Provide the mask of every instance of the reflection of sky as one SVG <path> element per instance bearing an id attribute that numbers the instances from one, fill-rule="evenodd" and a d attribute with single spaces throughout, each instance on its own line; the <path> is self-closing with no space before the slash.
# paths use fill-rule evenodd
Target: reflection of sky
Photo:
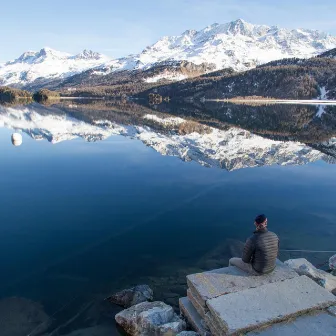
<path id="1" fill-rule="evenodd" d="M 80 139 L 62 142 L 54 145 L 46 141 L 35 141 L 23 133 L 23 145 L 15 148 L 10 141 L 11 130 L 0 129 L 0 192 L 1 216 L 0 233 L 3 241 L 0 247 L 0 263 L 5 277 L 1 280 L 0 287 L 8 294 L 30 293 L 33 285 L 27 283 L 23 289 L 20 282 L 13 287 L 7 287 L 22 278 L 22 274 L 36 272 L 32 277 L 41 277 L 41 271 L 53 266 L 55 272 L 65 271 L 89 278 L 100 277 L 101 281 L 137 268 L 137 256 L 150 254 L 164 265 L 169 265 L 177 260 L 184 260 L 190 263 L 227 238 L 243 240 L 253 231 L 253 217 L 260 212 L 265 212 L 269 217 L 270 226 L 280 235 L 282 247 L 312 249 L 334 249 L 336 213 L 334 203 L 336 196 L 335 165 L 328 165 L 322 161 L 302 166 L 272 166 L 234 171 L 230 173 L 219 169 L 208 169 L 193 162 L 183 162 L 175 157 L 163 156 L 139 142 L 118 135 L 92 144 Z"/>

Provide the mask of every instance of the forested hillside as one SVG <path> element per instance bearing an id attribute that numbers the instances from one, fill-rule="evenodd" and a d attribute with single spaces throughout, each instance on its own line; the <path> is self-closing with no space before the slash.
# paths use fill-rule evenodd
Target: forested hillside
<path id="1" fill-rule="evenodd" d="M 217 76 L 202 76 L 196 79 L 183 81 L 163 86 L 156 88 L 157 92 L 163 96 L 169 96 L 173 99 L 190 98 L 230 98 L 238 96 L 259 96 L 289 99 L 309 99 L 318 97 L 332 99 L 336 99 L 336 60 L 328 57 L 316 57 L 307 60 L 291 59 L 286 59 L 272 62 L 251 70 L 229 76 L 221 76 L 221 73 Z M 150 92 L 146 92 L 141 96 L 145 96 Z"/>

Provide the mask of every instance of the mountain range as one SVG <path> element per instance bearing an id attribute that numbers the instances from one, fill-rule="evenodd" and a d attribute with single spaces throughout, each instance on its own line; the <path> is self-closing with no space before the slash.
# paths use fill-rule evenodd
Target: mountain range
<path id="1" fill-rule="evenodd" d="M 95 78 L 94 82 L 104 81 L 105 76 L 123 73 L 132 73 L 136 71 L 146 72 L 152 70 L 141 78 L 143 82 L 152 84 L 162 81 L 173 82 L 200 75 L 200 68 L 203 73 L 229 68 L 236 72 L 248 70 L 272 61 L 287 58 L 307 58 L 316 56 L 336 47 L 336 37 L 315 30 L 299 29 L 284 29 L 276 26 L 254 25 L 241 19 L 223 24 L 213 24 L 201 30 L 188 30 L 178 36 L 165 36 L 152 45 L 145 48 L 137 54 L 115 59 L 100 54 L 86 49 L 80 54 L 72 55 L 48 48 L 44 48 L 37 52 L 29 51 L 24 53 L 16 59 L 0 65 L 0 85 L 8 85 L 21 88 L 37 88 L 45 86 L 54 87 L 64 87 L 65 80 L 73 84 L 80 74 L 83 84 L 90 79 Z M 192 65 L 198 70 L 186 72 L 179 66 L 182 61 Z"/>

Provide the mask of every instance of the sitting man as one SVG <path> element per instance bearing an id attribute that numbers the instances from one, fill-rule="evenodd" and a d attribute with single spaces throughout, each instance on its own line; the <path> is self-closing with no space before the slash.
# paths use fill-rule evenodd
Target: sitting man
<path id="1" fill-rule="evenodd" d="M 255 222 L 256 230 L 252 236 L 248 238 L 245 244 L 242 258 L 230 258 L 230 266 L 235 266 L 252 275 L 261 275 L 271 273 L 275 268 L 276 259 L 278 255 L 279 245 L 279 239 L 275 233 L 268 231 L 267 226 L 267 219 L 265 215 L 260 215 L 256 217 Z"/>

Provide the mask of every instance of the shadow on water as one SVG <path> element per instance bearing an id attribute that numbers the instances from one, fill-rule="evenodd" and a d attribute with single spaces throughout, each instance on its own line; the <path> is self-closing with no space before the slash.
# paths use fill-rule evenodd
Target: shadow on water
<path id="1" fill-rule="evenodd" d="M 0 316 L 6 316 L 6 306 L 11 305 L 19 329 L 24 327 L 28 315 L 37 316 L 28 326 L 39 334 L 76 336 L 80 329 L 81 335 L 120 335 L 114 324 L 114 315 L 121 309 L 105 302 L 104 298 L 114 291 L 145 282 L 154 289 L 155 299 L 163 300 L 177 309 L 178 298 L 186 294 L 186 274 L 227 266 L 230 257 L 241 254 L 242 241 L 253 227 L 246 223 L 262 205 L 272 219 L 274 229 L 283 236 L 282 242 L 284 249 L 333 247 L 336 232 L 333 224 L 336 216 L 329 198 L 333 199 L 334 184 L 327 188 L 328 177 L 333 182 L 334 166 L 317 164 L 299 177 L 294 169 L 275 169 L 277 165 L 296 166 L 322 161 L 334 164 L 336 157 L 336 109 L 330 106 L 324 107 L 285 105 L 255 106 L 213 103 L 175 105 L 168 102 L 153 106 L 126 101 L 84 101 L 80 100 L 42 106 L 35 103 L 24 106 L 0 107 L 0 123 L 12 131 L 5 130 L 4 137 L 9 137 L 13 130 L 28 135 L 20 148 L 3 147 L 5 155 L 1 175 L 9 177 L 8 192 L 0 194 L 4 204 L 4 217 L 10 225 L 1 229 L 5 240 L 1 252 L 4 271 L 0 288 Z M 105 143 L 111 148 L 124 145 L 108 141 L 113 134 L 141 141 L 159 153 L 195 162 L 199 165 L 180 164 L 157 156 L 153 150 L 131 161 L 139 149 L 131 142 L 119 152 L 103 152 Z M 281 259 L 304 256 L 318 266 L 326 261 L 327 255 L 282 252 Z M 93 152 L 81 152 L 83 143 L 71 140 L 77 137 L 95 143 Z M 27 172 L 18 174 L 11 164 L 26 163 Z M 10 206 L 14 199 L 21 204 L 22 216 Z M 219 170 L 206 170 L 200 166 L 222 168 L 236 173 L 225 174 Z M 45 140 L 58 145 L 46 147 L 44 142 L 37 143 L 33 140 Z M 294 231 L 284 225 L 289 221 L 297 224 Z M 30 253 L 34 256 L 29 267 L 24 265 Z M 10 296 L 25 297 L 33 301 L 9 299 Z M 311 172 L 315 173 L 317 181 L 309 181 Z M 14 331 L 7 329 L 0 334 L 8 336 Z M 67 155 L 66 148 L 74 148 L 73 154 Z M 27 226 L 15 226 L 26 219 Z M 255 196 L 255 190 L 260 191 L 259 202 Z M 313 225 L 322 218 L 324 225 Z M 48 169 L 56 169 L 52 176 L 48 174 Z M 41 195 L 48 194 L 48 200 L 42 200 Z M 64 212 L 65 217 L 57 217 L 59 212 Z M 96 152 L 99 148 L 103 151 L 99 157 Z M 264 167 L 259 170 L 248 169 L 252 167 Z M 19 313 L 23 306 L 27 314 Z M 35 302 L 42 302 L 43 308 Z"/>

